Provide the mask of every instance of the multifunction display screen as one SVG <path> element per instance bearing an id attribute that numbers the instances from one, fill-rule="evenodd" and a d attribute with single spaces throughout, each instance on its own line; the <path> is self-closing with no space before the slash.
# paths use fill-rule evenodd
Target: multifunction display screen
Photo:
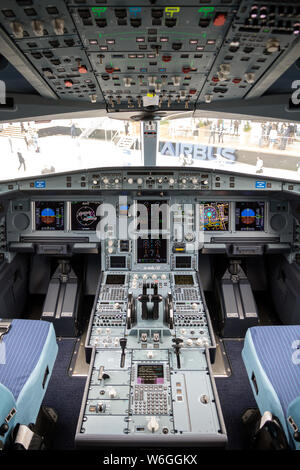
<path id="1" fill-rule="evenodd" d="M 35 201 L 35 229 L 39 231 L 63 231 L 65 222 L 64 210 L 65 204 L 63 201 Z"/>
<path id="2" fill-rule="evenodd" d="M 155 231 L 160 231 L 168 228 L 169 207 L 166 200 L 162 200 L 136 200 L 137 208 L 137 230 L 145 231 L 146 230 L 150 231 L 151 229 Z M 145 211 L 142 206 L 139 211 L 139 205 L 143 206 L 147 209 Z"/>
<path id="3" fill-rule="evenodd" d="M 265 207 L 265 202 L 236 202 L 235 209 L 235 225 L 236 231 L 264 231 Z"/>
<path id="4" fill-rule="evenodd" d="M 174 275 L 175 283 L 177 285 L 194 285 L 193 275 Z"/>
<path id="5" fill-rule="evenodd" d="M 97 211 L 102 202 L 82 201 L 71 201 L 71 226 L 72 230 L 81 231 L 96 231 L 97 225 L 100 219 L 100 216 L 97 216 Z"/>
<path id="6" fill-rule="evenodd" d="M 137 383 L 142 384 L 160 384 L 164 383 L 164 374 L 163 365 L 161 364 L 153 364 L 149 365 L 145 364 L 140 364 L 138 365 L 137 376 Z"/>
<path id="7" fill-rule="evenodd" d="M 141 264 L 146 263 L 156 264 L 161 263 L 167 263 L 167 240 L 161 238 L 155 239 L 151 239 L 149 236 L 147 239 L 137 238 L 137 263 Z"/>
<path id="8" fill-rule="evenodd" d="M 106 285 L 124 285 L 125 281 L 125 275 L 117 275 L 113 274 L 111 275 L 107 275 L 106 280 Z"/>

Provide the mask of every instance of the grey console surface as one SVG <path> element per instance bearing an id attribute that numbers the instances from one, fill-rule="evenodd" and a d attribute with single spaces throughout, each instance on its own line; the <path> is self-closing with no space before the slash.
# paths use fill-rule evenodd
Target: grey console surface
<path id="1" fill-rule="evenodd" d="M 183 271 L 158 273 L 154 272 L 104 272 L 99 285 L 94 314 L 91 318 L 86 344 L 87 350 L 92 349 L 90 370 L 77 428 L 75 442 L 79 448 L 106 444 L 115 445 L 133 445 L 138 442 L 151 445 L 168 445 L 175 446 L 181 443 L 205 446 L 224 446 L 227 440 L 225 428 L 210 365 L 216 347 L 208 313 L 196 273 L 192 271 Z M 157 310 L 155 306 L 156 291 L 160 297 Z M 123 280 L 123 284 L 107 284 L 115 280 Z M 121 342 L 125 339 L 126 345 L 122 353 Z"/>

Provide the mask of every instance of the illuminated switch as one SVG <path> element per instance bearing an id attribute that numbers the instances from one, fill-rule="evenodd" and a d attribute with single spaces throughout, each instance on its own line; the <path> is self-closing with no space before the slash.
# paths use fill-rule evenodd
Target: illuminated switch
<path id="1" fill-rule="evenodd" d="M 78 68 L 79 73 L 82 74 L 88 73 L 87 72 L 87 70 L 86 66 L 82 65 L 81 64 Z"/>
<path id="2" fill-rule="evenodd" d="M 172 56 L 170 55 L 163 55 L 162 57 L 162 61 L 166 62 L 170 62 L 172 60 Z"/>
<path id="3" fill-rule="evenodd" d="M 213 24 L 214 26 L 218 26 L 219 27 L 224 25 L 226 21 L 226 13 L 220 13 L 222 12 L 218 13 L 217 13 L 214 19 Z"/>
<path id="4" fill-rule="evenodd" d="M 182 71 L 185 75 L 186 74 L 190 73 L 191 69 L 189 66 L 186 66 L 182 67 Z"/>
<path id="5" fill-rule="evenodd" d="M 73 81 L 71 80 L 65 80 L 64 82 L 66 87 L 69 88 L 71 88 L 73 85 Z"/>
<path id="6" fill-rule="evenodd" d="M 111 66 L 106 66 L 105 69 L 106 72 L 110 74 L 114 72 L 116 70 Z"/>

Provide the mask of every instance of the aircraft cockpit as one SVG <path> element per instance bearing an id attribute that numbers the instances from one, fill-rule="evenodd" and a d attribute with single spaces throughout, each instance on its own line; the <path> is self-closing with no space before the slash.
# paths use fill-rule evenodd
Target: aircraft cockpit
<path id="1" fill-rule="evenodd" d="M 191 0 L 187 2 L 159 0 L 1 0 L 0 5 L 0 299 L 0 446 L 0 455 L 14 455 L 19 450 L 74 451 L 96 451 L 102 463 L 135 465 L 137 461 L 167 463 L 161 453 L 164 448 L 173 463 L 192 448 L 197 452 L 220 450 L 300 450 L 300 78 L 300 10 L 299 1 Z"/>

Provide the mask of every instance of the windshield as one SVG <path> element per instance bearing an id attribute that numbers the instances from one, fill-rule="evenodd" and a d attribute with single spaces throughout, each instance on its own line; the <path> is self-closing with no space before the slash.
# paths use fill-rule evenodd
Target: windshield
<path id="1" fill-rule="evenodd" d="M 290 122 L 275 122 L 267 121 L 204 119 L 185 118 L 164 120 L 159 122 L 159 134 L 158 151 L 156 165 L 161 166 L 181 166 L 219 169 L 248 174 L 255 174 L 296 180 L 300 180 L 300 125 Z M 0 146 L 2 162 L 1 181 L 23 177 L 100 167 L 138 166 L 143 164 L 141 151 L 140 122 L 124 121 L 105 117 L 103 118 L 42 121 L 0 124 Z"/>

